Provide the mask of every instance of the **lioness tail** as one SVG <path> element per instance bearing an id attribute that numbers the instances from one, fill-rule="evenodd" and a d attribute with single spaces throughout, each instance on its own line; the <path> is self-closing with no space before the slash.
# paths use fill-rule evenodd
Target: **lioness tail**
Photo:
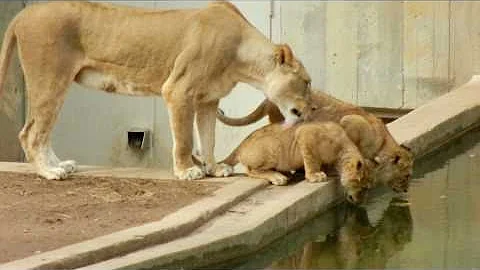
<path id="1" fill-rule="evenodd" d="M 219 120 L 223 123 L 230 126 L 243 126 L 248 125 L 254 123 L 258 121 L 267 115 L 267 109 L 266 111 L 268 100 L 264 100 L 253 112 L 246 116 L 241 118 L 233 118 L 227 117 L 221 109 L 218 109 L 216 115 L 218 120 Z"/>
<path id="2" fill-rule="evenodd" d="M 2 94 L 7 76 L 8 67 L 12 58 L 12 51 L 16 43 L 16 37 L 14 31 L 15 20 L 10 23 L 5 33 L 1 50 L 0 51 L 0 96 Z"/>

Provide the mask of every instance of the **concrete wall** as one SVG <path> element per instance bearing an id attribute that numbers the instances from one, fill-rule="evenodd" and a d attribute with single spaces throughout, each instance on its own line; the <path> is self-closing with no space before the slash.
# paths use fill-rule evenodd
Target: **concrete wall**
<path id="1" fill-rule="evenodd" d="M 17 135 L 23 125 L 24 119 L 23 93 L 24 85 L 18 60 L 16 57 L 10 66 L 9 69 L 8 79 L 4 91 L 0 95 L 0 161 L 23 161 L 23 152 L 17 139 Z M 9 23 L 15 15 L 17 13 L 23 8 L 24 4 L 20 1 L 0 1 L 0 32 L 2 37 Z M 0 46 L 4 40 L 0 39 Z"/>
<path id="2" fill-rule="evenodd" d="M 480 9 L 480 2 L 474 1 L 330 1 L 275 1 L 275 13 L 273 25 L 274 40 L 290 43 L 300 55 L 313 78 L 313 85 L 344 100 L 350 101 L 363 106 L 397 108 L 414 108 L 468 81 L 473 74 L 478 74 L 480 66 L 480 21 L 476 17 Z"/>

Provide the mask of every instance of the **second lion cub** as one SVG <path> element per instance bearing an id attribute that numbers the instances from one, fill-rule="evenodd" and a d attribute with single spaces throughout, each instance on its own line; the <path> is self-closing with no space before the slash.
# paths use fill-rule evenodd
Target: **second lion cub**
<path id="1" fill-rule="evenodd" d="M 276 185 L 285 185 L 289 179 L 281 172 L 288 172 L 304 168 L 306 179 L 311 182 L 327 181 L 327 176 L 323 170 L 325 165 L 333 165 L 340 175 L 341 183 L 347 193 L 347 200 L 354 202 L 360 201 L 364 190 L 370 186 L 365 175 L 366 170 L 365 162 L 358 149 L 339 124 L 332 122 L 318 122 L 316 123 L 303 123 L 286 129 L 280 124 L 272 124 L 256 130 L 251 134 L 222 162 L 232 166 L 241 163 L 247 168 L 247 174 L 253 177 L 265 179 Z"/>

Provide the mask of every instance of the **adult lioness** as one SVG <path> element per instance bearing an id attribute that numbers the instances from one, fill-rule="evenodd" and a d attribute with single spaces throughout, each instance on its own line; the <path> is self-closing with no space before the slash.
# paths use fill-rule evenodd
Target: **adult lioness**
<path id="1" fill-rule="evenodd" d="M 302 123 L 286 128 L 280 124 L 270 124 L 253 132 L 222 162 L 232 166 L 242 163 L 247 169 L 247 174 L 253 177 L 265 179 L 276 185 L 286 185 L 288 177 L 280 172 L 288 172 L 302 168 L 305 168 L 305 178 L 311 182 L 320 182 L 328 180 L 324 170 L 326 165 L 333 165 L 340 175 L 340 180 L 348 195 L 347 199 L 352 202 L 361 202 L 363 191 L 368 188 L 370 184 L 365 176 L 366 170 L 366 165 L 362 156 L 358 149 L 339 124 L 332 122 L 315 122 L 313 123 Z"/>
<path id="2" fill-rule="evenodd" d="M 221 1 L 212 3 L 207 8 L 182 10 L 154 10 L 87 2 L 53 2 L 31 5 L 18 14 L 8 27 L 0 55 L 0 89 L 3 88 L 8 61 L 16 42 L 25 78 L 28 95 L 28 118 L 19 138 L 28 160 L 33 164 L 40 175 L 49 179 L 62 179 L 75 169 L 75 161 L 61 162 L 55 155 L 51 147 L 50 134 L 68 87 L 73 81 L 89 87 L 115 93 L 131 95 L 162 95 L 166 100 L 174 141 L 173 154 L 175 175 L 182 179 L 197 179 L 208 175 L 225 176 L 233 171 L 227 166 L 216 166 L 213 154 L 214 143 L 215 115 L 219 99 L 227 95 L 238 82 L 245 82 L 263 90 L 268 98 L 278 106 L 286 118 L 296 120 L 301 116 L 309 90 L 310 79 L 302 64 L 295 58 L 287 45 L 274 45 L 244 18 L 237 8 L 230 3 Z M 194 115 L 199 133 L 199 144 L 201 152 L 207 165 L 205 171 L 193 164 L 191 158 Z"/>
<path id="3" fill-rule="evenodd" d="M 350 138 L 359 148 L 364 157 L 375 161 L 377 165 L 372 176 L 377 181 L 387 183 L 394 190 L 398 192 L 406 192 L 408 188 L 413 166 L 413 157 L 409 150 L 405 147 L 398 145 L 389 132 L 381 120 L 359 107 L 335 98 L 321 91 L 317 90 L 312 92 L 311 101 L 311 110 L 304 115 L 305 121 L 333 121 L 341 124 Z M 224 123 L 228 125 L 238 126 L 247 125 L 257 121 L 267 115 L 272 123 L 282 122 L 284 118 L 276 105 L 266 100 L 249 115 L 245 117 L 236 119 L 230 118 L 226 116 L 219 110 L 217 113 L 217 118 Z"/>

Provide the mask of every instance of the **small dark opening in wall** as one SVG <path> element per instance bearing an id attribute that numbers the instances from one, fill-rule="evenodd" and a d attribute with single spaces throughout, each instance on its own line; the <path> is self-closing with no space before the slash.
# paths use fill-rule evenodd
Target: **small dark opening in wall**
<path id="1" fill-rule="evenodd" d="M 147 148 L 148 148 L 149 140 L 149 134 L 148 130 L 133 130 L 127 132 L 128 147 L 135 150 L 143 150 Z"/>

